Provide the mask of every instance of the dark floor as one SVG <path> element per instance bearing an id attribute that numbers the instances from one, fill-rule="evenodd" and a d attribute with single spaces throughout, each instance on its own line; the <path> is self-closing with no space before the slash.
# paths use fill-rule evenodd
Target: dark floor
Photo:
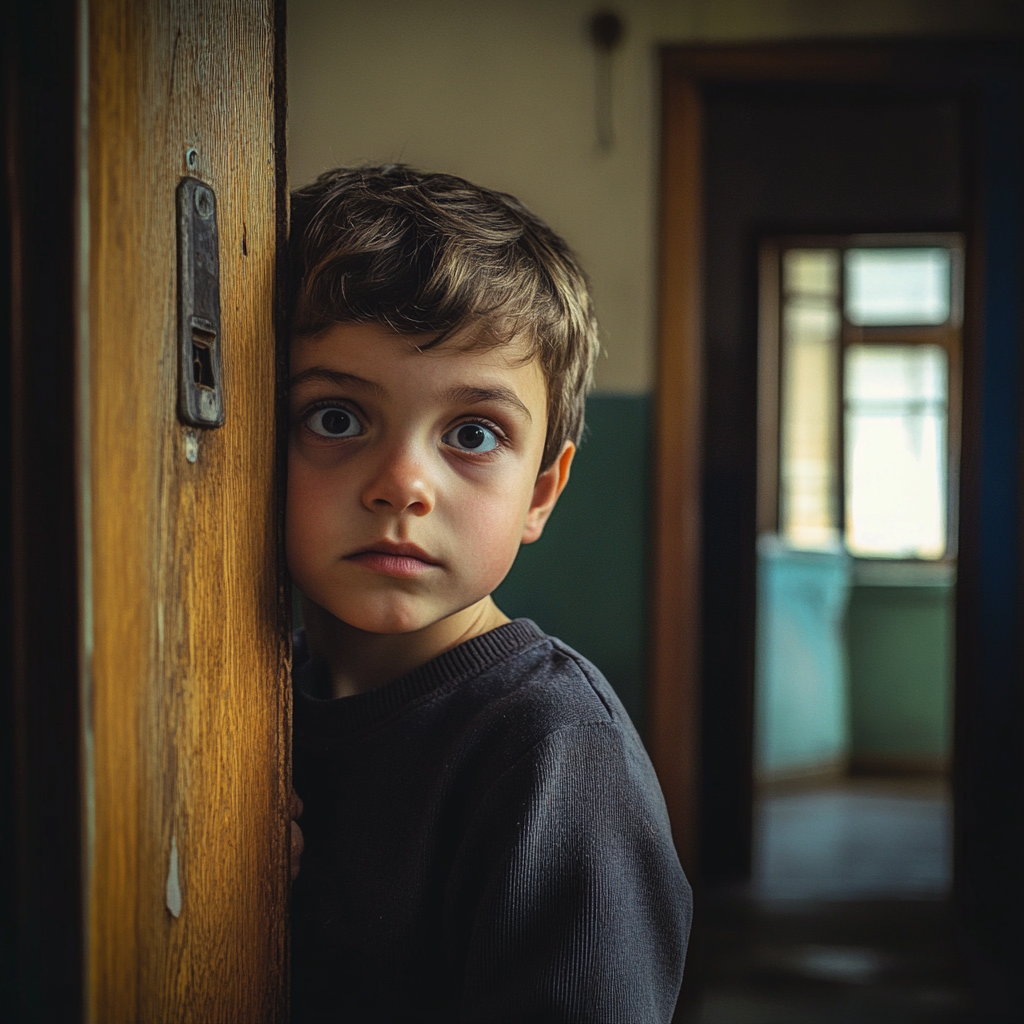
<path id="1" fill-rule="evenodd" d="M 757 807 L 754 876 L 749 886 L 700 896 L 684 995 L 677 1020 L 689 1024 L 956 1024 L 976 1020 L 973 1002 L 957 953 L 947 894 L 950 874 L 948 796 L 936 781 L 876 780 L 778 790 L 764 796 Z"/>
<path id="2" fill-rule="evenodd" d="M 751 895 L 759 899 L 786 899 L 941 898 L 949 891 L 951 880 L 951 828 L 949 795 L 941 779 L 861 779 L 838 781 L 826 786 L 777 789 L 759 799 L 755 812 L 754 868 Z"/>
<path id="3" fill-rule="evenodd" d="M 947 902 L 940 900 L 907 900 L 814 902 L 797 900 L 764 902 L 728 897 L 710 900 L 703 910 L 703 933 L 688 968 L 693 983 L 684 1013 L 677 1019 L 692 1024 L 956 1024 L 975 1020 L 972 997 L 957 960 Z"/>

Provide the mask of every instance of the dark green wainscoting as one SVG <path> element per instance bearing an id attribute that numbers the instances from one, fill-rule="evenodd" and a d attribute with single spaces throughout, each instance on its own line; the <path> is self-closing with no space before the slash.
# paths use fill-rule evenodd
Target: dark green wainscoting
<path id="1" fill-rule="evenodd" d="M 941 767 L 950 753 L 954 604 L 954 586 L 950 584 L 925 586 L 875 586 L 853 585 L 847 623 L 850 682 L 851 752 L 855 768 L 859 761 L 913 765 Z"/>
<path id="2" fill-rule="evenodd" d="M 642 735 L 646 724 L 647 573 L 651 436 L 650 397 L 593 395 L 587 405 L 587 434 L 573 464 L 571 478 L 540 541 L 522 548 L 513 569 L 494 595 L 499 608 L 512 617 L 527 616 L 595 663 L 612 684 Z"/>

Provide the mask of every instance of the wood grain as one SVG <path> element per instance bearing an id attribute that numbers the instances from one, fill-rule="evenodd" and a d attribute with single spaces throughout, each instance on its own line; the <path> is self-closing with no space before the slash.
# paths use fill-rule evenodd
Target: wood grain
<path id="1" fill-rule="evenodd" d="M 651 755 L 664 793 L 681 862 L 693 881 L 699 876 L 700 701 L 700 542 L 702 382 L 702 262 L 701 109 L 696 84 L 667 70 L 663 90 L 663 134 L 658 349 L 655 426 L 656 457 L 653 549 L 651 727 Z"/>
<path id="2" fill-rule="evenodd" d="M 288 733 L 286 621 L 279 582 L 275 424 L 275 288 L 279 171 L 275 149 L 275 8 L 273 0 L 231 3 L 172 0 L 93 0 L 89 5 L 89 393 L 93 650 L 91 662 L 88 799 L 93 807 L 88 885 L 88 1015 L 95 1023 L 280 1021 L 286 1018 Z M 216 192 L 220 240 L 223 383 L 227 421 L 219 430 L 186 430 L 176 416 L 177 377 L 175 187 L 185 173 L 209 183 Z M 171 916 L 165 896 L 172 836 L 179 854 L 181 916 Z M 198 439 L 198 459 L 186 460 L 186 435 Z"/>

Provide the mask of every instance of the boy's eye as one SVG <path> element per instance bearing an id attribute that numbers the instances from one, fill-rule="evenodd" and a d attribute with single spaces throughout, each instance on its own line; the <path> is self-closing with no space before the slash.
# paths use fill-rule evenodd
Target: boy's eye
<path id="1" fill-rule="evenodd" d="M 478 423 L 465 423 L 450 431 L 441 438 L 444 443 L 459 450 L 477 452 L 487 452 L 496 448 L 498 444 L 498 438 L 492 430 Z"/>
<path id="2" fill-rule="evenodd" d="M 358 419 L 346 409 L 338 407 L 329 407 L 316 410 L 305 421 L 307 427 L 318 435 L 331 438 L 335 438 L 357 436 L 363 432 L 362 426 Z"/>

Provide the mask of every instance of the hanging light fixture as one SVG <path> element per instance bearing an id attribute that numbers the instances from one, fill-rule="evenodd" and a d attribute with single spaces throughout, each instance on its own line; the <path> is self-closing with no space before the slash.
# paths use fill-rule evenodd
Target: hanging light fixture
<path id="1" fill-rule="evenodd" d="M 589 22 L 590 37 L 596 52 L 595 77 L 595 123 L 598 149 L 606 152 L 612 150 L 615 141 L 613 99 L 613 54 L 624 38 L 625 24 L 619 14 L 610 10 L 599 10 L 592 15 Z"/>

